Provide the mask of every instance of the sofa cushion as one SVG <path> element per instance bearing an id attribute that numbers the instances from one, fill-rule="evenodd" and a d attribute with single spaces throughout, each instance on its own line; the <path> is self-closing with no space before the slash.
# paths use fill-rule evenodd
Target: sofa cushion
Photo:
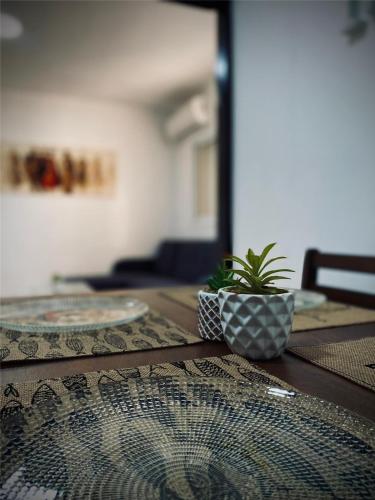
<path id="1" fill-rule="evenodd" d="M 133 271 L 121 274 L 114 274 L 106 276 L 87 277 L 87 282 L 95 291 L 104 290 L 112 290 L 128 288 L 146 288 L 153 287 L 174 286 L 183 284 L 182 282 L 167 276 L 159 275 L 152 273 Z"/>
<path id="2" fill-rule="evenodd" d="M 204 283 L 208 277 L 215 269 L 220 259 L 219 248 L 215 241 L 191 240 L 167 240 L 160 245 L 159 251 L 156 259 L 123 259 L 114 264 L 113 273 L 105 276 L 77 276 L 67 277 L 66 281 L 85 281 L 96 290 L 105 290 L 129 288 L 140 288 L 181 285 L 185 283 Z"/>
<path id="3" fill-rule="evenodd" d="M 167 276 L 160 274 L 150 273 L 144 272 L 128 272 L 123 277 L 126 282 L 128 287 L 133 288 L 146 288 L 153 287 L 174 286 L 183 284 L 183 282 L 173 277 Z"/>
<path id="4" fill-rule="evenodd" d="M 196 241 L 188 241 L 179 243 L 176 247 L 176 255 L 174 275 L 177 279 L 193 283 L 198 282 L 205 282 L 207 278 L 216 268 L 220 259 L 218 249 L 216 242 Z"/>
<path id="5" fill-rule="evenodd" d="M 160 245 L 156 258 L 155 263 L 155 272 L 161 274 L 161 275 L 172 276 L 174 275 L 175 264 L 176 254 L 176 242 L 170 241 L 166 241 Z"/>
<path id="6" fill-rule="evenodd" d="M 140 271 L 153 272 L 155 263 L 153 259 L 147 258 L 129 258 L 125 259 L 121 259 L 114 264 L 112 269 L 112 273 L 117 273 L 121 274 L 130 271 Z"/>

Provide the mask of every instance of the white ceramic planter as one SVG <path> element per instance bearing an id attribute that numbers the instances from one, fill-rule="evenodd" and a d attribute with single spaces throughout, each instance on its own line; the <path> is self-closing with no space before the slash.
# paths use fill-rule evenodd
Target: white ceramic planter
<path id="1" fill-rule="evenodd" d="M 221 320 L 225 341 L 233 352 L 253 360 L 266 360 L 279 356 L 285 349 L 291 329 L 294 309 L 294 297 L 292 292 L 288 292 L 274 295 L 264 295 L 236 294 L 224 288 L 219 291 L 218 296 Z"/>
<path id="2" fill-rule="evenodd" d="M 201 290 L 198 292 L 198 328 L 200 336 L 205 340 L 216 341 L 222 341 L 224 340 L 221 322 L 218 298 L 218 294 Z"/>

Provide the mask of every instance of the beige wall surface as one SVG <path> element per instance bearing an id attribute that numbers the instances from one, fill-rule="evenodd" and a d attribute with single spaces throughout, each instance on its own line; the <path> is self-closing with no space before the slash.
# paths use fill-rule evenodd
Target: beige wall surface
<path id="1" fill-rule="evenodd" d="M 106 273 L 116 258 L 128 256 L 151 254 L 160 240 L 167 235 L 170 206 L 170 172 L 169 153 L 161 134 L 159 122 L 153 113 L 140 107 L 53 95 L 10 91 L 2 93 L 2 141 L 14 143 L 67 148 L 93 148 L 113 151 L 116 155 L 118 167 L 118 180 L 115 194 L 108 197 L 37 193 L 1 193 L 1 292 L 3 296 L 50 293 L 50 278 L 54 273 L 73 274 Z"/>

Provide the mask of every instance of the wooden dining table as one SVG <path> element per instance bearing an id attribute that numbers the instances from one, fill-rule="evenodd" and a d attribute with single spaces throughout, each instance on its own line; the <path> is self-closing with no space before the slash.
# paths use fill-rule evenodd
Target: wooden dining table
<path id="1" fill-rule="evenodd" d="M 205 342 L 174 347 L 111 354 L 92 357 L 82 357 L 48 360 L 7 362 L 1 369 L 1 384 L 18 383 L 66 376 L 93 371 L 124 368 L 230 354 L 230 350 L 224 342 Z M 319 367 L 287 351 L 279 357 L 268 361 L 257 361 L 255 364 L 269 373 L 283 380 L 300 391 L 333 402 L 375 422 L 375 393 L 334 373 Z M 193 334 L 199 336 L 197 325 L 197 313 L 192 308 L 166 297 L 165 289 L 129 290 L 104 293 L 130 296 L 143 301 Z M 289 346 L 300 346 L 352 340 L 375 335 L 375 323 L 361 324 L 300 332 L 290 335 Z"/>

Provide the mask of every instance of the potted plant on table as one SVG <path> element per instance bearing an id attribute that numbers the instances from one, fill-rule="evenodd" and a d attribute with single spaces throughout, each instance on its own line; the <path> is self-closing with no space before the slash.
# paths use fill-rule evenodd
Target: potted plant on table
<path id="1" fill-rule="evenodd" d="M 236 353 L 254 360 L 265 360 L 279 356 L 285 348 L 291 330 L 294 308 L 294 296 L 292 292 L 275 286 L 274 282 L 283 279 L 289 279 L 279 274 L 286 272 L 294 272 L 290 269 L 283 269 L 269 270 L 269 265 L 286 257 L 277 257 L 265 261 L 275 242 L 266 246 L 260 255 L 256 255 L 253 250 L 249 249 L 244 260 L 236 256 L 231 256 L 226 259 L 240 265 L 240 269 L 231 270 L 239 279 L 230 278 L 232 282 L 229 286 L 219 290 L 218 295 L 220 314 L 224 338 L 231 350 Z"/>
<path id="2" fill-rule="evenodd" d="M 218 296 L 219 289 L 233 285 L 233 273 L 229 270 L 226 269 L 225 263 L 221 263 L 218 267 L 215 273 L 208 279 L 206 288 L 199 291 L 198 294 L 198 328 L 200 336 L 205 340 L 218 341 L 223 341 L 224 339 L 221 323 Z"/>

